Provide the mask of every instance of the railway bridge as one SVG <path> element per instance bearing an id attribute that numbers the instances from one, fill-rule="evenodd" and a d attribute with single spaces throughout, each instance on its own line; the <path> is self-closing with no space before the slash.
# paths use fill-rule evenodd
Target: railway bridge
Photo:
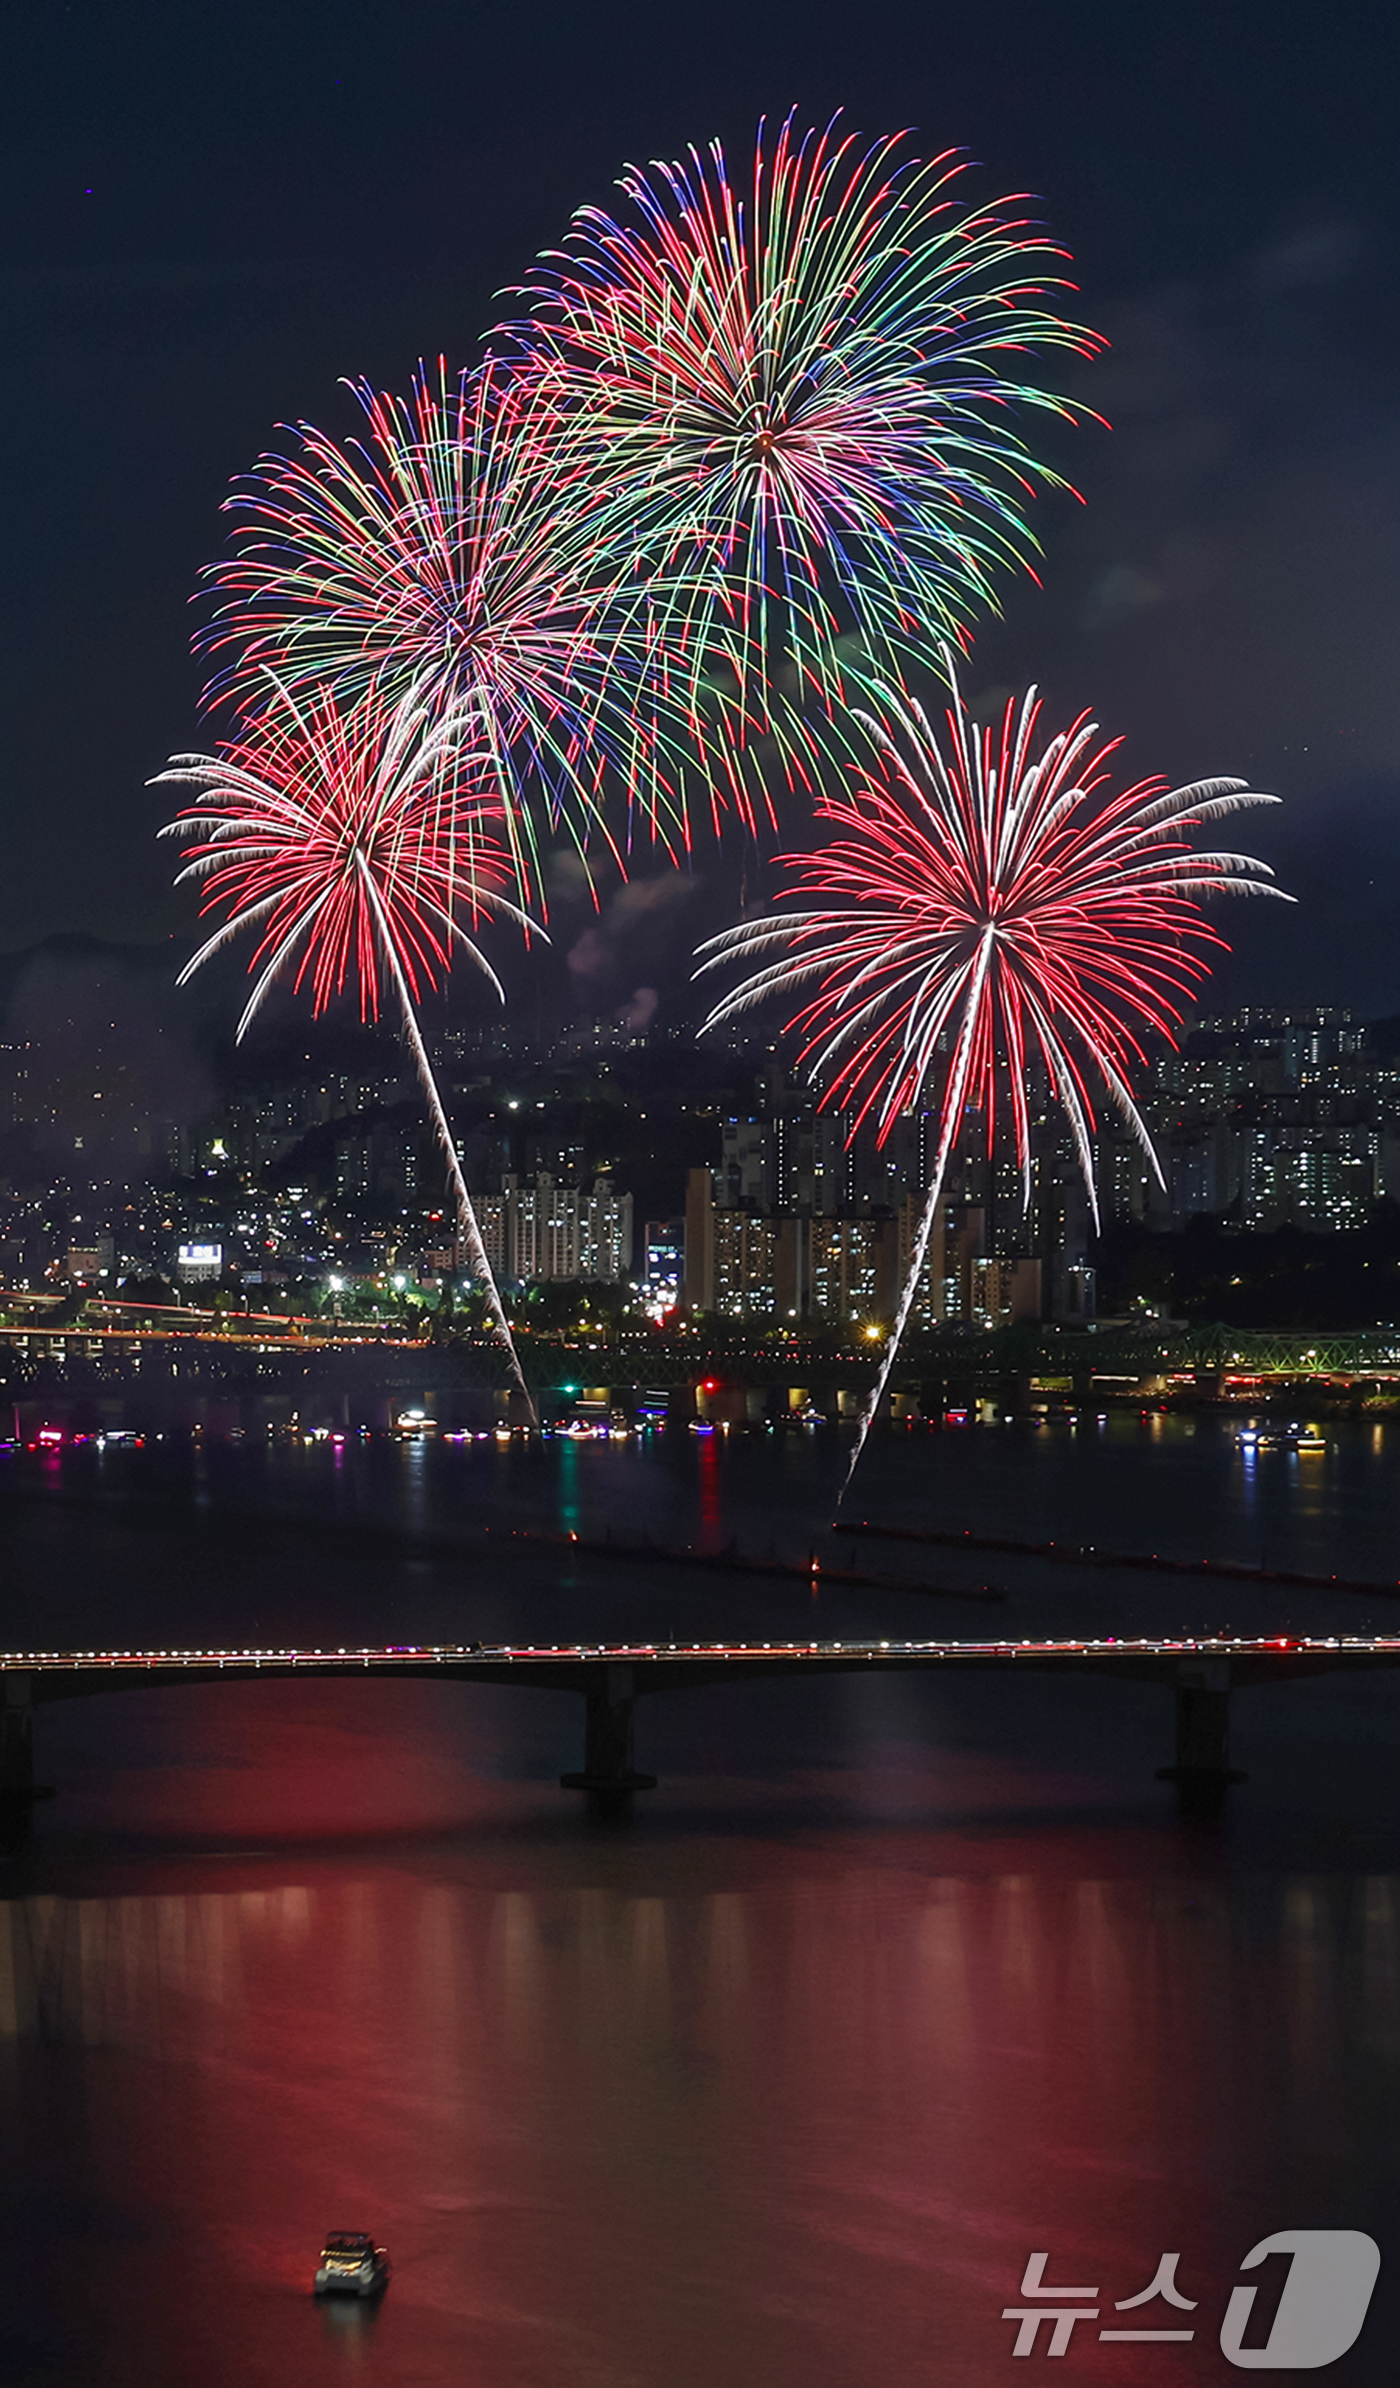
<path id="1" fill-rule="evenodd" d="M 278 1334 L 234 1320 L 214 1329 L 167 1326 L 138 1334 L 104 1323 L 55 1326 L 28 1314 L 17 1324 L 0 1320 L 0 1377 L 7 1377 L 9 1398 L 62 1406 L 84 1401 L 131 1406 L 127 1424 L 179 1423 L 194 1403 L 247 1404 L 249 1425 L 260 1402 L 271 1414 L 324 1412 L 354 1423 L 383 1418 L 387 1406 L 433 1396 L 442 1409 L 500 1406 L 508 1376 L 497 1340 L 482 1333 L 454 1334 L 440 1342 L 290 1331 L 305 1322 L 279 1322 Z M 1004 1397 L 1008 1387 L 1062 1386 L 1080 1403 L 1174 1385 L 1214 1392 L 1229 1388 L 1366 1390 L 1392 1395 L 1400 1385 L 1400 1333 L 1392 1329 L 1311 1335 L 1158 1323 L 1069 1327 L 1026 1323 L 988 1331 L 950 1326 L 908 1336 L 892 1375 L 894 1392 L 964 1398 L 973 1393 Z M 521 1331 L 522 1362 L 536 1402 L 566 1402 L 588 1387 L 624 1400 L 644 1390 L 684 1397 L 711 1378 L 723 1387 L 780 1394 L 804 1387 L 820 1394 L 819 1407 L 863 1399 L 879 1368 L 879 1346 L 866 1339 L 733 1326 L 705 1320 L 676 1333 L 626 1328 L 595 1344 Z"/>

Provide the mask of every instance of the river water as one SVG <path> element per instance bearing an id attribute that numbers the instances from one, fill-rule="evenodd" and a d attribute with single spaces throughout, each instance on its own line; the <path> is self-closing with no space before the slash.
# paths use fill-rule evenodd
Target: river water
<path id="1" fill-rule="evenodd" d="M 41 1712 L 38 1773 L 56 1786 L 25 1853 L 0 1869 L 0 2203 L 7 2260 L 0 2326 L 4 2388 L 279 2388 L 340 2381 L 408 2388 L 862 2388 L 1007 2379 L 1028 2257 L 1045 2251 L 1044 2281 L 1088 2289 L 1063 2365 L 1091 2382 L 1228 2381 L 1220 2324 L 1236 2283 L 1263 2283 L 1243 2351 L 1265 2343 L 1289 2259 L 1241 2274 L 1241 2257 L 1277 2231 L 1367 2232 L 1383 2256 L 1366 2324 L 1328 2380 L 1391 2383 L 1400 2351 L 1400 1676 L 1320 1681 L 1237 1696 L 1233 1758 L 1248 1774 L 1220 1825 L 1182 1825 L 1153 1770 L 1172 1755 L 1167 1693 L 1093 1681 L 857 1677 L 667 1694 L 638 1706 L 637 1762 L 661 1777 L 626 1829 L 593 1826 L 556 1778 L 582 1759 L 576 1697 L 428 1683 L 288 1683 L 105 1695 Z M 826 1536 L 848 1444 L 835 1431 L 607 1445 L 160 1446 L 0 1459 L 0 1647 L 883 1634 L 1210 1629 L 1400 1630 L 1400 1597 L 1273 1590 Z M 1400 1577 L 1400 1428 L 1338 1426 L 1325 1456 L 1241 1455 L 1223 1421 L 1127 1416 L 1034 1434 L 984 1429 L 875 1443 L 851 1515 L 1387 1579 Z M 839 1563 L 893 1580 L 867 1588 L 740 1575 L 513 1542 L 511 1527 L 539 1526 Z M 325 2228 L 372 2229 L 396 2265 L 381 2307 L 321 2307 L 308 2288 Z M 1155 2301 L 1116 2315 L 1171 2251 L 1189 2310 Z M 1192 2330 L 1189 2341 L 1101 2341 L 1125 2326 Z"/>

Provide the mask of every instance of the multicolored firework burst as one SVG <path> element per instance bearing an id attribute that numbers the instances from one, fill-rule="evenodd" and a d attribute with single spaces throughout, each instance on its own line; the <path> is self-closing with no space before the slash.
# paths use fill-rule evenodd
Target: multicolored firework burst
<path id="1" fill-rule="evenodd" d="M 286 690 L 329 687 L 351 702 L 373 684 L 387 700 L 408 696 L 454 724 L 454 739 L 480 785 L 494 788 L 521 904 L 541 905 L 541 842 L 562 831 L 580 851 L 599 833 L 615 852 L 637 833 L 673 849 L 686 838 L 677 777 L 690 758 L 689 725 L 672 701 L 657 652 L 659 587 L 617 592 L 618 574 L 599 535 L 599 494 L 579 434 L 541 376 L 526 382 L 491 364 L 456 379 L 419 371 L 409 400 L 354 385 L 366 421 L 362 438 L 342 442 L 303 422 L 293 454 L 264 456 L 232 498 L 233 550 L 205 574 L 220 603 L 198 643 L 222 658 L 208 695 L 242 708 L 263 706 L 269 673 Z M 629 816 L 619 840 L 604 825 L 614 804 Z"/>
<path id="2" fill-rule="evenodd" d="M 451 1180 L 462 1235 L 520 1389 L 530 1399 L 416 1014 L 422 991 L 436 987 L 460 947 L 501 996 L 500 982 L 464 924 L 500 913 L 533 934 L 541 933 L 506 895 L 514 882 L 513 860 L 497 833 L 495 809 L 463 790 L 462 718 L 433 724 L 421 702 L 389 704 L 374 684 L 348 709 L 324 688 L 302 697 L 270 681 L 276 702 L 218 755 L 178 754 L 152 784 L 194 787 L 196 802 L 161 833 L 186 841 L 180 880 L 202 885 L 204 911 L 227 915 L 184 968 L 181 984 L 245 929 L 258 935 L 250 966 L 256 982 L 237 1029 L 241 1040 L 281 974 L 311 989 L 314 1015 L 350 984 L 357 986 L 362 1017 L 377 1019 L 384 992 L 395 998 Z"/>
<path id="3" fill-rule="evenodd" d="M 911 1262 L 845 1483 L 849 1484 L 886 1386 L 915 1299 L 950 1158 L 969 1108 L 982 1112 L 990 1152 L 999 1106 L 1007 1106 L 1028 1200 L 1032 1173 L 1028 1068 L 1039 1061 L 1071 1128 L 1095 1217 L 1093 1079 L 1107 1092 L 1160 1177 L 1160 1167 L 1128 1082 L 1148 1033 L 1174 1040 L 1183 1001 L 1208 968 L 1202 949 L 1223 944 L 1199 911 L 1209 894 L 1277 895 L 1268 866 L 1243 854 L 1193 849 L 1188 833 L 1241 808 L 1278 802 L 1228 778 L 1168 790 L 1159 779 L 1107 795 L 1105 764 L 1119 742 L 1097 744 L 1097 726 L 1084 716 L 1033 753 L 1040 710 L 1035 690 L 1007 708 L 998 732 L 976 728 L 956 688 L 952 655 L 944 656 L 953 691 L 946 753 L 921 707 L 885 690 L 883 719 L 863 717 L 882 767 L 818 809 L 838 834 L 814 854 L 785 857 L 792 894 L 829 899 L 733 927 L 704 945 L 702 969 L 762 961 L 711 1013 L 707 1027 L 816 982 L 816 991 L 788 1023 L 824 1102 L 875 1122 L 880 1142 L 940 1075 L 936 1156 Z"/>
<path id="4" fill-rule="evenodd" d="M 597 445 L 599 528 L 623 554 L 670 578 L 668 638 L 678 669 L 700 676 L 721 662 L 738 674 L 749 712 L 766 722 L 781 664 L 792 658 L 809 693 L 840 688 L 837 637 L 850 632 L 888 670 L 932 637 L 960 641 L 970 612 L 995 604 L 995 574 L 1033 550 L 1025 501 L 1058 477 L 1033 459 L 1013 425 L 1018 411 L 1078 412 L 1025 373 L 1028 357 L 1050 349 L 1091 355 L 1098 339 L 1050 310 L 1064 255 L 1010 202 L 974 208 L 960 197 L 964 162 L 950 153 L 924 164 L 902 155 L 900 135 L 862 147 L 853 136 L 798 131 L 790 115 L 773 140 L 760 124 L 750 190 L 735 185 L 721 143 L 620 178 L 634 220 L 581 209 L 561 250 L 546 253 L 519 292 L 529 311 L 496 335 Z"/>

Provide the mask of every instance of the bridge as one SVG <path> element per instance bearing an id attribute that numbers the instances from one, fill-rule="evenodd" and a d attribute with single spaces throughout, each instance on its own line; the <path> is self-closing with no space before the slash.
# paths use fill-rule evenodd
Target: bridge
<path id="1" fill-rule="evenodd" d="M 433 1396 L 442 1412 L 489 1416 L 505 1397 L 507 1374 L 498 1342 L 482 1333 L 452 1334 L 437 1342 L 406 1339 L 382 1328 L 338 1331 L 301 1321 L 210 1329 L 201 1318 L 178 1330 L 159 1327 L 142 1334 L 91 1323 L 56 1327 L 32 1318 L 0 1331 L 0 1372 L 8 1397 L 58 1404 L 104 1400 L 135 1405 L 127 1423 L 177 1426 L 210 1403 L 246 1406 L 245 1428 L 295 1409 L 352 1423 L 384 1418 L 387 1407 Z M 951 1326 L 909 1336 L 892 1373 L 892 1389 L 905 1397 L 1026 1399 L 1033 1389 L 1063 1388 L 1080 1405 L 1169 1388 L 1266 1393 L 1270 1386 L 1400 1389 L 1400 1330 L 1292 1333 L 1156 1323 L 1063 1327 L 1028 1323 L 986 1331 Z M 537 1402 L 566 1404 L 586 1388 L 625 1403 L 642 1391 L 675 1395 L 682 1404 L 709 1378 L 720 1387 L 779 1396 L 802 1387 L 828 1412 L 863 1398 L 879 1368 L 879 1344 L 831 1333 L 792 1332 L 703 1321 L 681 1332 L 625 1329 L 595 1343 L 521 1331 L 521 1361 Z"/>
<path id="2" fill-rule="evenodd" d="M 1229 1782 L 1241 1779 L 1229 1765 L 1229 1701 L 1233 1690 L 1349 1669 L 1400 1666 L 1400 1636 L 1289 1636 L 1267 1637 L 926 1640 L 407 1646 L 351 1649 L 164 1650 L 0 1653 L 0 1822 L 11 1845 L 26 1826 L 35 1797 L 33 1723 L 36 1708 L 52 1701 L 150 1687 L 246 1683 L 298 1678 L 423 1678 L 578 1692 L 586 1701 L 583 1768 L 560 1778 L 563 1787 L 583 1790 L 604 1813 L 624 1812 L 634 1792 L 656 1785 L 633 1764 L 634 1703 L 640 1694 L 746 1680 L 890 1672 L 1092 1673 L 1118 1680 L 1160 1682 L 1175 1694 L 1176 1758 L 1158 1777 L 1176 1782 L 1184 1814 L 1217 1813 Z"/>

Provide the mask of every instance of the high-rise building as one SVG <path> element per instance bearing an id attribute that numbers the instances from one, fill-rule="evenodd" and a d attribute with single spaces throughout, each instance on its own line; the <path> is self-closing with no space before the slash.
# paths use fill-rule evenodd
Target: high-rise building
<path id="1" fill-rule="evenodd" d="M 710 1314 L 732 1319 L 833 1324 L 886 1319 L 892 1315 L 911 1260 L 922 1205 L 910 1196 L 898 1210 L 837 1215 L 789 1210 L 758 1213 L 718 1201 L 714 1172 L 697 1168 L 690 1172 L 685 1227 L 684 1307 L 693 1314 Z M 942 1211 L 931 1239 L 914 1314 L 915 1324 L 931 1324 L 944 1316 Z"/>
<path id="2" fill-rule="evenodd" d="M 529 1182 L 506 1173 L 501 1193 L 478 1196 L 474 1204 L 492 1273 L 507 1280 L 532 1281 L 577 1280 L 616 1282 L 626 1277 L 631 1264 L 633 1197 L 615 1192 L 609 1177 L 600 1174 L 587 1188 L 560 1184 L 546 1171 Z"/>

